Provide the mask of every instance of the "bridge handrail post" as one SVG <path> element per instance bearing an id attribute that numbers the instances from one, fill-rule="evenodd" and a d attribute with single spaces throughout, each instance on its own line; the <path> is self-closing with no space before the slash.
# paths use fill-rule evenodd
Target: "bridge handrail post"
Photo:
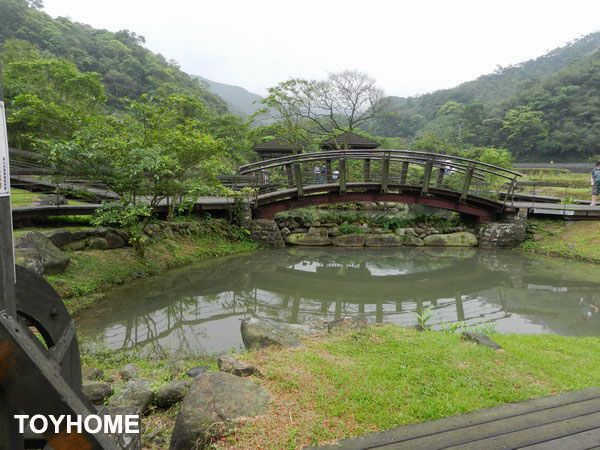
<path id="1" fill-rule="evenodd" d="M 381 188 L 381 193 L 387 193 L 388 191 L 389 173 L 390 159 L 390 155 L 389 153 L 385 153 L 383 157 L 382 171 Z"/>
<path id="2" fill-rule="evenodd" d="M 445 173 L 445 169 L 443 165 L 440 165 L 438 169 L 438 174 L 436 182 L 436 188 L 442 188 L 443 186 L 443 180 Z"/>
<path id="3" fill-rule="evenodd" d="M 370 182 L 371 180 L 371 159 L 367 157 L 364 161 L 363 166 L 363 174 L 364 182 Z"/>
<path id="4" fill-rule="evenodd" d="M 340 194 L 346 194 L 346 186 L 347 176 L 346 161 L 345 156 L 341 156 L 338 161 L 339 163 L 339 176 Z"/>
<path id="5" fill-rule="evenodd" d="M 297 193 L 297 197 L 300 199 L 304 198 L 304 194 L 303 185 L 300 168 L 299 163 L 294 163 L 293 166 L 294 176 L 296 185 Z"/>
<path id="6" fill-rule="evenodd" d="M 469 166 L 466 171 L 462 190 L 460 198 L 460 203 L 465 203 L 467 198 L 471 182 L 474 172 L 474 168 L 473 166 Z"/>
<path id="7" fill-rule="evenodd" d="M 425 166 L 425 168 L 423 178 L 423 183 L 421 191 L 421 195 L 427 195 L 428 193 L 429 185 L 433 167 L 433 163 L 432 159 L 427 159 Z"/>
<path id="8" fill-rule="evenodd" d="M 285 164 L 285 169 L 287 177 L 288 185 L 290 188 L 294 186 L 294 181 L 293 177 L 292 166 L 289 164 Z"/>
<path id="9" fill-rule="evenodd" d="M 410 162 L 406 161 L 402 163 L 402 165 L 400 177 L 400 183 L 401 185 L 405 185 L 407 183 L 408 171 Z"/>

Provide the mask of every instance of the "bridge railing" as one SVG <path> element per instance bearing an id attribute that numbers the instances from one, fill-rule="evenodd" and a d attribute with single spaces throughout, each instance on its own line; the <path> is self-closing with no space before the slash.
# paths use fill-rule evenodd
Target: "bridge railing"
<path id="1" fill-rule="evenodd" d="M 282 185 L 296 190 L 299 197 L 303 196 L 305 190 L 309 188 L 313 190 L 320 185 L 338 185 L 341 195 L 361 185 L 370 184 L 378 187 L 382 193 L 399 191 L 404 187 L 419 187 L 422 195 L 427 195 L 437 189 L 460 193 L 460 200 L 465 202 L 469 195 L 498 201 L 501 191 L 508 191 L 510 195 L 502 197 L 507 201 L 513 191 L 519 173 L 505 168 L 461 157 L 405 150 L 374 149 L 376 150 L 339 150 L 292 155 L 258 162 L 242 166 L 237 171 L 241 175 L 263 172 L 262 179 L 273 185 L 273 190 L 281 190 Z"/>

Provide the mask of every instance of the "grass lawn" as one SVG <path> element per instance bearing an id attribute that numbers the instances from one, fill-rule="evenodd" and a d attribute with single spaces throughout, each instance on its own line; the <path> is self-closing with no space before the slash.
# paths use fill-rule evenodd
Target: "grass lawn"
<path id="1" fill-rule="evenodd" d="M 371 327 L 304 339 L 303 347 L 291 349 L 269 349 L 245 354 L 244 358 L 258 367 L 265 377 L 255 379 L 272 395 L 272 402 L 266 415 L 248 421 L 228 440 L 218 443 L 219 447 L 246 448 L 298 448 L 371 432 L 538 397 L 600 385 L 600 338 L 576 338 L 547 335 L 493 335 L 493 339 L 506 349 L 498 352 L 475 344 L 461 341 L 459 335 L 429 331 L 420 333 L 410 329 L 392 326 Z"/>
<path id="2" fill-rule="evenodd" d="M 521 245 L 521 249 L 535 253 L 567 257 L 595 263 L 600 263 L 600 222 L 594 221 L 589 221 L 571 222 L 536 219 L 530 219 L 529 222 L 533 232 L 532 238 Z"/>

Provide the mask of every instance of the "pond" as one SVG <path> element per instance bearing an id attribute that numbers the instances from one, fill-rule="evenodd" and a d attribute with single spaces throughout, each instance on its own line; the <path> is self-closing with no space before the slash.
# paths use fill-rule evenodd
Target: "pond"
<path id="1" fill-rule="evenodd" d="M 449 248 L 344 249 L 343 248 L 291 248 L 259 251 L 253 254 L 216 259 L 133 282 L 113 290 L 103 301 L 86 310 L 77 320 L 80 336 L 94 348 L 117 349 L 134 349 L 147 354 L 198 355 L 242 348 L 240 319 L 255 316 L 298 324 L 311 319 L 332 319 L 350 315 L 367 315 L 371 321 L 411 325 L 416 323 L 415 315 L 431 305 L 434 315 L 430 322 L 436 328 L 441 322 L 494 323 L 496 331 L 503 333 L 551 333 L 565 335 L 600 336 L 600 273 L 597 266 L 554 258 L 535 256 L 513 251 Z"/>

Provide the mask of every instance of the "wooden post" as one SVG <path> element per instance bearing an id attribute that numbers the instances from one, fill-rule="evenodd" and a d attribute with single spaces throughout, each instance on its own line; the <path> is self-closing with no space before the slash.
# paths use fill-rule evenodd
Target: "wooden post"
<path id="1" fill-rule="evenodd" d="M 433 163 L 431 159 L 429 159 L 426 163 L 424 172 L 422 189 L 421 192 L 422 195 L 426 195 L 428 193 L 429 185 L 433 167 Z"/>
<path id="2" fill-rule="evenodd" d="M 294 186 L 294 181 L 293 177 L 292 168 L 290 164 L 286 164 L 285 167 L 286 172 L 287 176 L 288 185 L 290 188 Z"/>
<path id="3" fill-rule="evenodd" d="M 370 182 L 371 180 L 371 160 L 369 159 L 365 159 L 363 165 L 363 178 L 364 182 Z"/>
<path id="4" fill-rule="evenodd" d="M 16 317 L 15 274 L 13 242 L 12 227 L 12 217 L 10 191 L 10 177 L 8 143 L 8 139 L 6 127 L 6 119 L 4 107 L 4 103 L 0 101 L 0 311 L 4 310 L 9 316 Z"/>
<path id="5" fill-rule="evenodd" d="M 462 192 L 460 198 L 460 202 L 462 203 L 466 202 L 472 177 L 474 172 L 474 168 L 469 166 L 465 174 L 464 182 Z"/>
<path id="6" fill-rule="evenodd" d="M 340 158 L 339 161 L 339 178 L 340 190 L 340 194 L 345 194 L 346 192 L 346 186 L 347 174 L 346 161 L 344 158 Z"/>
<path id="7" fill-rule="evenodd" d="M 409 162 L 403 162 L 402 165 L 400 177 L 400 184 L 402 185 L 406 185 L 407 181 L 408 171 L 409 166 Z"/>
<path id="8" fill-rule="evenodd" d="M 445 174 L 445 170 L 444 167 L 439 167 L 438 169 L 438 173 L 436 182 L 436 186 L 437 188 L 441 188 L 443 184 L 443 179 Z"/>
<path id="9" fill-rule="evenodd" d="M 381 193 L 387 193 L 388 189 L 389 175 L 389 167 L 390 163 L 389 154 L 385 154 L 383 159 L 382 170 L 381 191 Z"/>
<path id="10" fill-rule="evenodd" d="M 328 159 L 328 160 L 325 161 L 326 169 L 326 182 L 328 183 L 332 183 L 333 179 L 332 168 L 332 161 Z"/>
<path id="11" fill-rule="evenodd" d="M 297 195 L 300 200 L 304 197 L 303 184 L 301 174 L 300 167 L 298 163 L 294 163 L 293 166 L 294 175 L 297 191 Z"/>

